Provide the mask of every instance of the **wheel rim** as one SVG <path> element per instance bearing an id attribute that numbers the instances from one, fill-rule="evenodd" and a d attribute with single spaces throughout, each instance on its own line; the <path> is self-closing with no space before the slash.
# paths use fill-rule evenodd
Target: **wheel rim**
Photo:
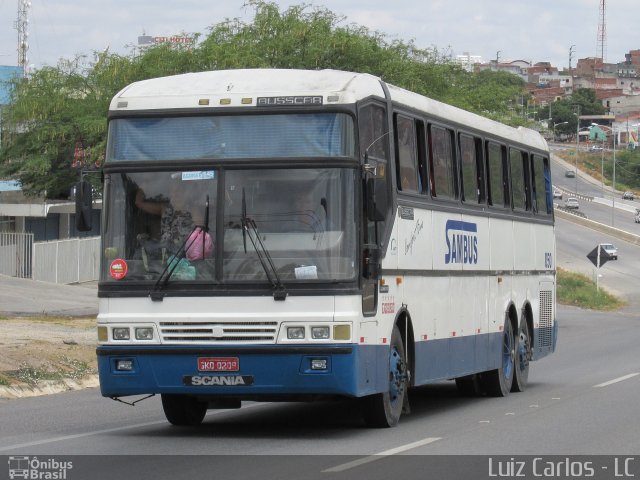
<path id="1" fill-rule="evenodd" d="M 510 332 L 512 331 L 507 328 L 503 336 L 503 375 L 505 379 L 511 378 L 513 372 L 514 362 L 514 342 L 513 337 Z"/>
<path id="2" fill-rule="evenodd" d="M 389 397 L 391 403 L 394 404 L 399 400 L 402 394 L 404 386 L 404 362 L 396 347 L 393 347 L 391 351 L 389 377 L 390 381 L 389 386 Z"/>
<path id="3" fill-rule="evenodd" d="M 519 337 L 518 354 L 518 366 L 521 371 L 525 371 L 529 364 L 529 338 L 526 330 L 521 330 Z"/>

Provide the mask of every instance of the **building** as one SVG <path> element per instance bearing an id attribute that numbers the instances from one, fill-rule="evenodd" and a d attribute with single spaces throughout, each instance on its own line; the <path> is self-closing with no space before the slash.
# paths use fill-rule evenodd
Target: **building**
<path id="1" fill-rule="evenodd" d="M 34 234 L 34 241 L 54 240 L 99 235 L 100 213 L 97 209 L 93 221 L 94 229 L 90 232 L 78 232 L 75 227 L 75 201 L 48 200 L 38 197 L 27 197 L 22 191 L 19 179 L 0 179 L 0 231 L 9 232 L 28 232 Z M 2 109 L 9 103 L 11 95 L 10 86 L 10 79 L 22 77 L 23 71 L 21 67 L 11 66 L 0 66 L 0 148 L 2 148 Z"/>
<path id="2" fill-rule="evenodd" d="M 22 67 L 14 66 L 4 66 L 0 65 L 0 149 L 3 132 L 3 122 L 2 118 L 3 112 L 3 107 L 9 103 L 11 91 L 10 90 L 10 81 L 13 79 L 22 77 L 23 73 Z"/>
<path id="3" fill-rule="evenodd" d="M 476 55 L 472 55 L 471 56 L 469 52 L 465 52 L 461 55 L 456 55 L 454 62 L 459 65 L 464 69 L 469 72 L 473 72 L 476 64 L 482 64 L 483 61 L 481 56 Z"/>

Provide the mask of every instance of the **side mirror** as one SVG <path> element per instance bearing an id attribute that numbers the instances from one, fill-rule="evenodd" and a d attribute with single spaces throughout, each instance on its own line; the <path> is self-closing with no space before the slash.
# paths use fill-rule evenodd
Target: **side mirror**
<path id="1" fill-rule="evenodd" d="M 384 178 L 369 178 L 367 181 L 367 208 L 366 206 L 367 217 L 369 221 L 384 221 L 387 208 L 387 197 L 385 189 L 385 182 Z"/>
<path id="2" fill-rule="evenodd" d="M 380 272 L 380 250 L 378 246 L 374 244 L 367 244 L 363 246 L 362 261 L 362 267 L 363 277 L 367 279 L 378 279 Z"/>
<path id="3" fill-rule="evenodd" d="M 92 186 L 88 181 L 84 180 L 76 184 L 75 206 L 76 224 L 76 229 L 79 231 L 88 231 L 92 230 Z"/>

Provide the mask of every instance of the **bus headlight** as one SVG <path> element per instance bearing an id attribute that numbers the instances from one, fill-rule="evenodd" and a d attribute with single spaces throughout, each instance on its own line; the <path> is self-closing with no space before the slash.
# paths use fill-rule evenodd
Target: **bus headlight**
<path id="1" fill-rule="evenodd" d="M 318 327 L 311 327 L 311 335 L 312 339 L 329 339 L 330 337 L 330 330 L 328 326 L 322 326 Z"/>
<path id="2" fill-rule="evenodd" d="M 113 340 L 129 340 L 130 338 L 130 329 L 127 327 L 116 327 L 112 329 L 112 334 Z"/>
<path id="3" fill-rule="evenodd" d="M 287 327 L 287 338 L 290 339 L 295 339 L 297 340 L 306 338 L 305 337 L 305 328 L 301 326 L 296 326 L 292 327 Z"/>
<path id="4" fill-rule="evenodd" d="M 135 336 L 136 340 L 153 340 L 154 335 L 153 332 L 153 328 L 149 327 L 138 327 L 136 328 L 135 329 Z"/>

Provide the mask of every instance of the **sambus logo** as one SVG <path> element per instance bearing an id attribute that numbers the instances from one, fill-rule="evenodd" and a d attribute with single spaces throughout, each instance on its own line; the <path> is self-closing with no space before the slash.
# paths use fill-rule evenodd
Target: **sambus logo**
<path id="1" fill-rule="evenodd" d="M 445 238 L 447 246 L 447 252 L 445 255 L 445 264 L 454 264 L 458 263 L 465 264 L 478 264 L 478 248 L 477 225 L 478 224 L 453 220 L 447 220 L 446 227 Z"/>

